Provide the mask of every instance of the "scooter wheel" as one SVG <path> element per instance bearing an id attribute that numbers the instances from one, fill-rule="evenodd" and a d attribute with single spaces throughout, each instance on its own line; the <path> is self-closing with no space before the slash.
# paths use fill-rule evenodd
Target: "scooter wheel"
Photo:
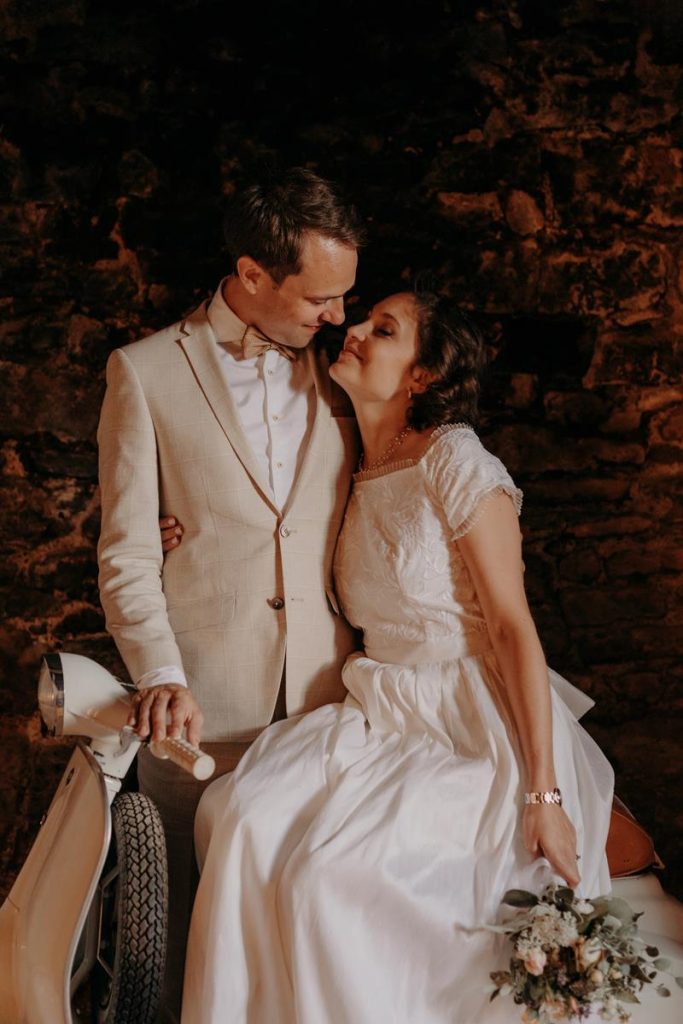
<path id="1" fill-rule="evenodd" d="M 112 841 L 102 880 L 102 921 L 99 959 L 103 983 L 97 1001 L 97 1024 L 152 1024 L 158 1012 L 165 964 L 168 906 L 168 885 L 165 841 L 160 816 L 153 802 L 141 793 L 128 792 L 118 795 L 112 805 Z"/>

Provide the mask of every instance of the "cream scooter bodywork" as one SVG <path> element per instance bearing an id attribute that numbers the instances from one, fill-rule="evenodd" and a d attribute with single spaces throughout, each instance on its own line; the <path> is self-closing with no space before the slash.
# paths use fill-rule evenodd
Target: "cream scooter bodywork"
<path id="1" fill-rule="evenodd" d="M 108 789 L 100 766 L 88 748 L 80 744 L 75 749 L 36 841 L 16 882 L 0 911 L 0 962 L 3 966 L 0 984 L 0 1022 L 6 1024 L 72 1024 L 70 982 L 77 944 L 103 868 L 111 836 L 109 805 L 115 793 Z"/>
<path id="2" fill-rule="evenodd" d="M 90 964 L 84 963 L 74 971 L 77 953 L 89 940 L 87 923 L 109 848 L 112 830 L 110 807 L 141 744 L 126 724 L 130 708 L 130 693 L 106 670 L 87 658 L 72 654 L 46 655 L 39 685 L 41 713 L 51 733 L 90 736 L 90 744 L 77 743 L 27 860 L 0 911 L 0 1024 L 72 1024 L 71 995 L 97 955 L 97 948 L 91 950 Z M 213 760 L 182 741 L 169 741 L 168 755 L 198 777 L 207 778 L 213 771 Z"/>

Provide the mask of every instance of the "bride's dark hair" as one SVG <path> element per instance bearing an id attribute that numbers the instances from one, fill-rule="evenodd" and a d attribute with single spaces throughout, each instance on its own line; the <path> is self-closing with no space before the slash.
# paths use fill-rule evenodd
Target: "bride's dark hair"
<path id="1" fill-rule="evenodd" d="M 417 431 L 451 422 L 464 422 L 477 425 L 480 376 L 484 362 L 484 342 L 480 331 L 467 314 L 458 307 L 455 301 L 423 285 L 418 281 L 412 289 L 418 315 L 418 364 L 435 374 L 435 378 L 424 393 L 414 395 L 407 414 L 407 423 Z"/>

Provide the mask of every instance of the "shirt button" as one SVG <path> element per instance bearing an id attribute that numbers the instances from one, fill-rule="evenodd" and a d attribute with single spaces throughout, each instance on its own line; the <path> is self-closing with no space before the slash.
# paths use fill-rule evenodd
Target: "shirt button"
<path id="1" fill-rule="evenodd" d="M 276 464 L 276 468 L 280 469 L 283 468 L 283 464 L 281 461 L 277 461 Z"/>
<path id="2" fill-rule="evenodd" d="M 273 376 L 274 375 L 274 371 L 273 369 L 269 369 L 268 368 L 267 373 L 269 376 Z"/>
<path id="3" fill-rule="evenodd" d="M 281 610 L 284 606 L 284 602 L 283 598 L 279 597 L 275 597 L 270 599 L 269 603 L 273 609 L 277 610 Z"/>
<path id="4" fill-rule="evenodd" d="M 272 416 L 272 420 L 274 421 L 278 421 L 279 419 L 279 418 L 278 414 L 273 414 Z"/>
<path id="5" fill-rule="evenodd" d="M 285 538 L 289 536 L 291 531 L 290 530 L 286 525 L 282 525 L 280 528 L 280 532 L 281 536 Z"/>

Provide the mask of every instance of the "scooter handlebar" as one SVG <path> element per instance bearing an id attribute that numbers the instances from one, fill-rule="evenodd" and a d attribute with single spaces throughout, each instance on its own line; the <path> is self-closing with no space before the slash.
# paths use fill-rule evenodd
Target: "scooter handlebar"
<path id="1" fill-rule="evenodd" d="M 188 772 L 196 779 L 200 781 L 206 780 L 214 774 L 216 765 L 213 757 L 181 738 L 167 738 L 163 740 L 149 743 L 149 748 L 153 755 L 161 759 L 169 759 Z"/>

